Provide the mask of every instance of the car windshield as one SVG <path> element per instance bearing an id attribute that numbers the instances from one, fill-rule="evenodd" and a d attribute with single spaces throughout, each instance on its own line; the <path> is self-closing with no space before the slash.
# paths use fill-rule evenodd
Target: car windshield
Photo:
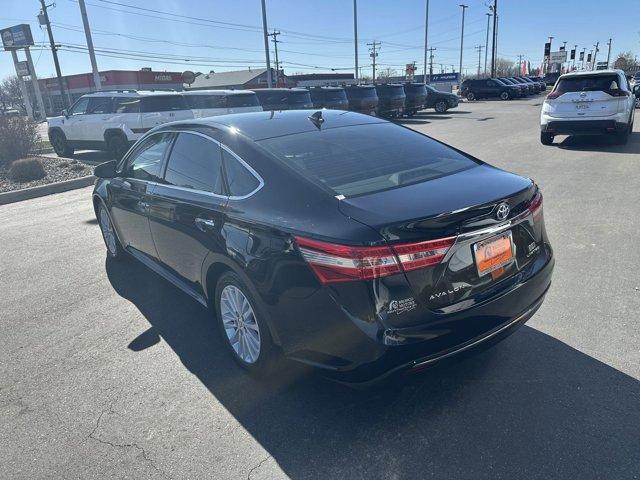
<path id="1" fill-rule="evenodd" d="M 618 76 L 614 74 L 604 74 L 599 75 L 583 75 L 561 78 L 558 83 L 554 91 L 560 93 L 564 93 L 588 91 L 603 91 L 605 92 L 620 89 L 619 80 Z"/>
<path id="2" fill-rule="evenodd" d="M 350 197 L 426 181 L 464 170 L 478 165 L 475 161 L 436 141 L 405 128 L 389 123 L 351 126 L 297 134 L 267 139 L 257 142 L 279 160 L 311 181 L 328 189 L 335 194 Z"/>

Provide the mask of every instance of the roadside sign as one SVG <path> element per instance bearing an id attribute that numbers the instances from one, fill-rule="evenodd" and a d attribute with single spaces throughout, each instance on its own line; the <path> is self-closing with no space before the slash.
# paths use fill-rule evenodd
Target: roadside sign
<path id="1" fill-rule="evenodd" d="M 182 82 L 190 85 L 195 81 L 196 74 L 192 71 L 184 71 L 182 74 Z"/>
<path id="2" fill-rule="evenodd" d="M 445 73 L 441 74 L 434 74 L 430 75 L 431 83 L 446 82 L 451 82 L 455 83 L 459 81 L 459 73 Z"/>
<path id="3" fill-rule="evenodd" d="M 3 46 L 5 50 L 21 48 L 34 45 L 33 39 L 30 27 L 28 24 L 21 24 L 0 30 L 0 36 L 2 39 Z"/>
<path id="4" fill-rule="evenodd" d="M 550 55 L 550 62 L 553 63 L 563 63 L 567 61 L 567 54 L 566 50 L 562 50 L 562 51 L 551 52 Z"/>
<path id="5" fill-rule="evenodd" d="M 16 72 L 18 76 L 22 77 L 29 76 L 30 74 L 29 66 L 27 61 L 18 61 L 16 65 Z"/>
<path id="6" fill-rule="evenodd" d="M 597 62 L 596 69 L 597 70 L 606 70 L 608 67 L 608 62 L 604 61 L 605 62 Z"/>

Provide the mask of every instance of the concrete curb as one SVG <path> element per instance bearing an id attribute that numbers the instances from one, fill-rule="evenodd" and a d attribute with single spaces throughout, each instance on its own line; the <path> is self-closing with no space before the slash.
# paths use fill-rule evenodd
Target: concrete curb
<path id="1" fill-rule="evenodd" d="M 92 175 L 54 183 L 1 193 L 0 194 L 0 205 L 8 204 L 61 192 L 87 187 L 95 183 L 96 177 Z"/>

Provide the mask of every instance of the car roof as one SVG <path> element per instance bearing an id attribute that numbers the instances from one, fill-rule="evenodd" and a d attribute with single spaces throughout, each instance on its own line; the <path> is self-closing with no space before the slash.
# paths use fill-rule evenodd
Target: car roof
<path id="1" fill-rule="evenodd" d="M 82 97 L 110 97 L 115 96 L 138 97 L 142 96 L 175 95 L 179 95 L 183 93 L 170 90 L 134 90 L 118 89 L 116 90 L 105 90 L 97 92 L 94 92 L 82 95 Z"/>
<path id="2" fill-rule="evenodd" d="M 209 127 L 238 132 L 255 141 L 275 137 L 307 132 L 320 131 L 335 128 L 356 125 L 382 123 L 390 123 L 380 118 L 349 111 L 321 109 L 307 109 L 303 110 L 269 111 L 233 114 L 171 122 L 162 125 L 157 129 L 183 127 Z M 319 129 L 308 117 L 321 111 L 323 121 Z"/>
<path id="3" fill-rule="evenodd" d="M 192 90 L 180 92 L 181 94 L 190 96 L 193 95 L 200 95 L 204 94 L 211 95 L 240 95 L 253 94 L 254 92 L 250 90 L 242 90 L 220 89 L 203 89 L 201 90 Z"/>
<path id="4" fill-rule="evenodd" d="M 567 73 L 560 76 L 560 78 L 577 77 L 585 76 L 604 75 L 609 75 L 613 74 L 620 75 L 624 75 L 624 71 L 617 69 L 608 69 L 606 70 L 601 70 L 579 71 Z"/>
<path id="5" fill-rule="evenodd" d="M 262 89 L 259 89 L 247 90 L 251 92 L 257 93 L 282 92 L 308 92 L 308 90 L 304 88 L 266 88 Z"/>

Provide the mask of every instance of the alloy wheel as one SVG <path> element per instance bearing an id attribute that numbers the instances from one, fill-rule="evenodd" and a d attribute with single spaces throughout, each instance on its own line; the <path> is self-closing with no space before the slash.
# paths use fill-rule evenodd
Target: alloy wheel
<path id="1" fill-rule="evenodd" d="M 260 355 L 261 339 L 259 326 L 256 319 L 254 311 L 248 299 L 239 288 L 234 285 L 226 285 L 220 295 L 220 306 L 221 318 L 226 335 L 231 346 L 238 357 L 246 363 L 251 364 L 255 363 Z"/>
<path id="2" fill-rule="evenodd" d="M 112 255 L 116 255 L 117 253 L 116 237 L 107 212 L 105 208 L 101 206 L 99 212 L 99 220 L 102 233 L 107 247 L 109 251 Z"/>
<path id="3" fill-rule="evenodd" d="M 438 102 L 435 107 L 436 112 L 440 113 L 444 113 L 446 110 L 446 103 L 444 102 Z"/>

